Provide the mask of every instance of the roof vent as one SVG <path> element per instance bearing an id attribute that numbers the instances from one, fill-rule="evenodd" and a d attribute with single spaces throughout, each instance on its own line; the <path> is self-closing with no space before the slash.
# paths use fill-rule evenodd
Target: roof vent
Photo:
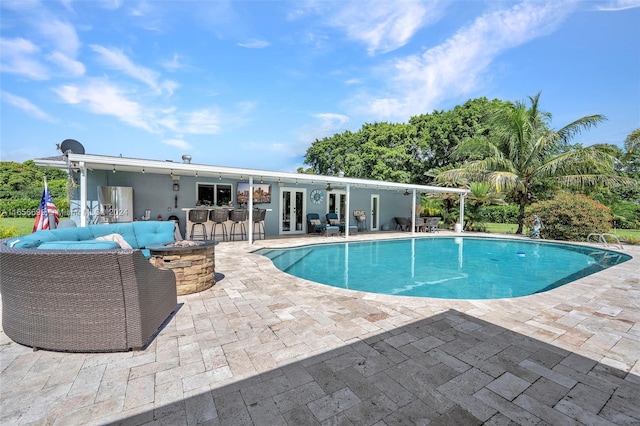
<path id="1" fill-rule="evenodd" d="M 190 164 L 191 162 L 192 157 L 189 155 L 185 155 L 187 154 L 183 155 L 182 156 L 183 163 Z"/>

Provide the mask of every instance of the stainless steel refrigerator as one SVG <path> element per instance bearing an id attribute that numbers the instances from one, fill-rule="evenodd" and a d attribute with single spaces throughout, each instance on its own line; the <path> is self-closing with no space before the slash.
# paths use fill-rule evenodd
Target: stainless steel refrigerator
<path id="1" fill-rule="evenodd" d="M 101 221 L 108 223 L 133 222 L 133 187 L 105 186 L 98 186 L 98 197 L 100 208 Z"/>

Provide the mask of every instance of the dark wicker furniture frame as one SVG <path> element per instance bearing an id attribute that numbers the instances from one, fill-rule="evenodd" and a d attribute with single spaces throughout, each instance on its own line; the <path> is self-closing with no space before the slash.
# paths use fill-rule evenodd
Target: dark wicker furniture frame
<path id="1" fill-rule="evenodd" d="M 2 301 L 2 326 L 6 335 L 16 342 L 37 349 L 78 352 L 106 352 L 145 348 L 176 309 L 177 301 L 175 277 L 172 271 L 158 269 L 151 265 L 140 250 L 56 250 L 16 249 L 8 247 L 5 240 L 0 240 L 0 290 Z"/>

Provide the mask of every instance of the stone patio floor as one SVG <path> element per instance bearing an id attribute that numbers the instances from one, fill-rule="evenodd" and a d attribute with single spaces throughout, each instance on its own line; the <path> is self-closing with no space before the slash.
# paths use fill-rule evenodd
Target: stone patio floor
<path id="1" fill-rule="evenodd" d="M 375 295 L 329 287 L 286 275 L 275 268 L 267 258 L 251 253 L 254 249 L 344 240 L 340 237 L 305 237 L 264 241 L 221 243 L 216 248 L 217 285 L 203 292 L 178 298 L 179 311 L 144 351 L 101 354 L 79 354 L 36 351 L 13 342 L 0 333 L 0 425 L 166 424 L 171 425 L 381 425 L 640 424 L 640 246 L 625 246 L 624 251 L 635 259 L 542 294 L 510 299 L 469 301 Z M 350 241 L 409 236 L 395 232 L 351 236 Z"/>

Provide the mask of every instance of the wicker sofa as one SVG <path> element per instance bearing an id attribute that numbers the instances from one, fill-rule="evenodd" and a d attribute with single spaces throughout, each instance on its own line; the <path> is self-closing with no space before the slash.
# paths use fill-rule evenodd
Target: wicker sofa
<path id="1" fill-rule="evenodd" d="M 98 225 L 88 227 L 41 231 L 16 239 L 0 240 L 0 291 L 2 299 L 2 327 L 7 336 L 18 343 L 35 348 L 62 351 L 89 352 L 126 351 L 132 349 L 142 349 L 148 345 L 163 324 L 177 308 L 177 299 L 175 277 L 173 271 L 156 269 L 145 257 L 140 243 L 149 245 L 169 236 L 173 242 L 174 222 L 160 222 L 136 227 L 136 223 L 128 224 Z M 134 249 L 105 248 L 102 242 L 95 244 L 90 240 L 60 240 L 64 238 L 87 236 L 87 232 L 96 231 L 97 235 L 115 232 L 123 234 L 129 243 L 137 244 Z M 69 243 L 66 249 L 52 248 L 44 242 Z M 19 247 L 20 243 L 31 246 L 35 242 L 35 247 Z M 59 231 L 77 230 L 76 234 Z"/>

